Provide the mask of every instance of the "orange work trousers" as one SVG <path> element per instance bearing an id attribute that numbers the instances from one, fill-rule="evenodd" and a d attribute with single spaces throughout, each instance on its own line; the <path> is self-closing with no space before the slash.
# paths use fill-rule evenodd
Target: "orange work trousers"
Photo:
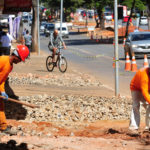
<path id="1" fill-rule="evenodd" d="M 4 103 L 2 99 L 0 99 L 0 130 L 5 130 L 7 128 L 6 115 L 5 117 L 4 107 Z"/>

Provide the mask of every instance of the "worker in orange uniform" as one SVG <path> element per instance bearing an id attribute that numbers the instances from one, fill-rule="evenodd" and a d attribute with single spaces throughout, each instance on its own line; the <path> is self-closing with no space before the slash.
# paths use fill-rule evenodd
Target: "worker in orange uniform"
<path id="1" fill-rule="evenodd" d="M 15 50 L 14 51 L 10 56 L 0 56 L 0 92 L 1 96 L 5 97 L 4 99 L 0 99 L 0 131 L 1 133 L 12 134 L 12 135 L 15 134 L 12 129 L 8 126 L 7 127 L 6 117 L 4 111 L 4 101 L 8 99 L 8 96 L 5 91 L 4 86 L 6 80 L 9 74 L 12 70 L 13 68 L 13 64 L 16 64 L 22 61 L 26 61 L 24 60 L 28 57 L 29 53 L 29 49 L 26 46 L 22 45 L 17 45 L 17 49 Z"/>
<path id="2" fill-rule="evenodd" d="M 131 81 L 130 86 L 133 103 L 132 104 L 132 108 L 130 122 L 129 129 L 134 132 L 137 133 L 140 125 L 140 101 L 146 110 L 146 116 L 145 120 L 146 125 L 145 129 L 147 130 L 148 129 L 149 131 L 150 125 L 150 93 L 149 95 L 150 87 L 150 68 L 143 68 L 139 70 L 138 71 L 135 75 Z"/>

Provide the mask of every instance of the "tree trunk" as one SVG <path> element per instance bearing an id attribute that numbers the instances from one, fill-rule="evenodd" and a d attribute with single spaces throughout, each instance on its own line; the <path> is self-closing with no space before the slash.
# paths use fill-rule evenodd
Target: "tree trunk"
<path id="1" fill-rule="evenodd" d="M 98 10 L 98 14 L 100 22 L 100 27 L 102 30 L 105 29 L 104 22 L 104 14 L 102 10 Z"/>
<path id="2" fill-rule="evenodd" d="M 132 16 L 133 10 L 135 6 L 135 0 L 134 0 L 132 4 L 130 16 L 129 16 L 126 28 L 126 32 L 125 37 L 129 36 L 128 35 L 128 29 L 130 20 Z"/>
<path id="3" fill-rule="evenodd" d="M 38 18 L 37 13 L 37 8 L 38 10 L 37 4 L 37 0 L 32 0 L 32 5 L 33 13 L 33 17 L 31 30 L 32 38 L 32 52 L 37 52 L 37 54 L 39 50 L 38 43 L 38 25 L 39 27 L 37 19 Z"/>
<path id="4" fill-rule="evenodd" d="M 148 30 L 150 30 L 150 0 L 147 0 L 147 5 L 148 17 Z"/>

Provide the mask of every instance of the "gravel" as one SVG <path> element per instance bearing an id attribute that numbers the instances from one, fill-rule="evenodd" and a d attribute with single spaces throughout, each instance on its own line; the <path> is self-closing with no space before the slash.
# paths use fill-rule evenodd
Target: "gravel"
<path id="1" fill-rule="evenodd" d="M 85 87 L 96 86 L 94 87 L 102 86 L 101 82 L 97 80 L 91 76 L 86 74 L 79 74 L 81 73 L 76 74 L 72 73 L 74 74 L 69 73 L 56 75 L 54 74 L 49 74 L 44 76 L 40 76 L 36 74 L 30 74 L 32 73 L 24 74 L 12 73 L 9 77 L 9 83 L 16 85 L 21 85 L 19 84 L 26 85 L 53 85 L 69 87 Z"/>
<path id="2" fill-rule="evenodd" d="M 114 97 L 110 98 L 97 96 L 77 95 L 63 95 L 59 96 L 42 94 L 44 95 L 23 96 L 19 98 L 22 101 L 40 106 L 40 108 L 36 108 L 34 109 L 16 104 L 8 102 L 6 108 L 7 106 L 6 113 L 8 118 L 20 120 L 33 121 L 39 121 L 58 122 L 62 122 L 63 125 L 69 122 L 94 122 L 98 120 L 125 120 L 130 118 L 131 105 L 132 101 L 131 99 L 126 99 L 125 97 L 119 98 Z M 9 77 L 9 81 L 13 86 L 13 84 L 22 85 L 26 84 L 49 85 L 54 85 L 66 87 L 73 87 L 71 86 L 77 87 L 84 86 L 82 87 L 95 86 L 102 86 L 102 84 L 92 76 L 86 74 L 80 73 L 73 74 L 69 73 L 63 74 L 49 74 L 44 76 L 40 76 L 36 74 L 19 74 L 14 72 Z M 144 113 L 143 109 L 141 113 Z"/>
<path id="3" fill-rule="evenodd" d="M 93 122 L 99 120 L 122 120 L 129 119 L 130 115 L 131 105 L 131 100 L 123 98 L 114 98 L 116 97 L 109 98 L 96 96 L 92 96 L 80 95 L 78 96 L 70 95 L 54 96 L 42 95 L 37 95 L 33 96 L 24 96 L 20 97 L 20 100 L 25 102 L 34 104 L 40 106 L 40 108 L 36 108 L 34 109 L 16 104 L 8 102 L 6 108 L 7 106 L 6 112 L 8 116 L 7 118 L 22 119 L 26 120 L 27 121 L 39 121 L 58 122 L 66 123 L 69 122 Z"/>

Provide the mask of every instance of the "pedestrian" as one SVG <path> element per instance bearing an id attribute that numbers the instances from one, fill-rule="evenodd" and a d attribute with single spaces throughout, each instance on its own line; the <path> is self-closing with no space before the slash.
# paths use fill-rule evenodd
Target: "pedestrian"
<path id="1" fill-rule="evenodd" d="M 26 30 L 26 33 L 24 37 L 25 44 L 28 48 L 30 50 L 28 51 L 31 52 L 32 40 L 32 36 L 30 35 L 28 30 Z M 29 52 L 29 56 L 30 56 L 30 54 Z"/>
<path id="2" fill-rule="evenodd" d="M 17 49 L 15 50 L 14 51 L 10 56 L 0 56 L 0 92 L 1 96 L 6 97 L 4 98 L 0 98 L 0 132 L 12 135 L 15 134 L 16 134 L 16 132 L 12 130 L 12 128 L 7 125 L 6 118 L 4 110 L 4 101 L 8 99 L 8 95 L 6 94 L 4 86 L 5 82 L 6 81 L 9 74 L 12 70 L 13 68 L 13 64 L 17 64 L 22 61 L 26 61 L 25 60 L 28 56 L 29 55 L 29 51 L 27 47 L 23 45 L 17 45 Z"/>
<path id="3" fill-rule="evenodd" d="M 131 93 L 132 99 L 132 108 L 130 122 L 129 128 L 132 133 L 138 133 L 138 131 L 140 124 L 140 103 L 142 103 L 142 104 L 146 110 L 146 115 L 145 122 L 146 120 L 146 125 L 145 129 L 149 129 L 150 127 L 150 94 L 149 95 L 150 87 L 150 68 L 141 68 L 135 75 L 131 81 L 130 86 Z"/>
<path id="4" fill-rule="evenodd" d="M 1 44 L 2 54 L 5 55 L 10 55 L 11 44 L 13 39 L 11 35 L 9 33 L 5 32 L 3 32 L 0 40 Z"/>
<path id="5" fill-rule="evenodd" d="M 22 34 L 24 36 L 25 36 L 27 29 L 25 27 L 24 30 Z"/>

